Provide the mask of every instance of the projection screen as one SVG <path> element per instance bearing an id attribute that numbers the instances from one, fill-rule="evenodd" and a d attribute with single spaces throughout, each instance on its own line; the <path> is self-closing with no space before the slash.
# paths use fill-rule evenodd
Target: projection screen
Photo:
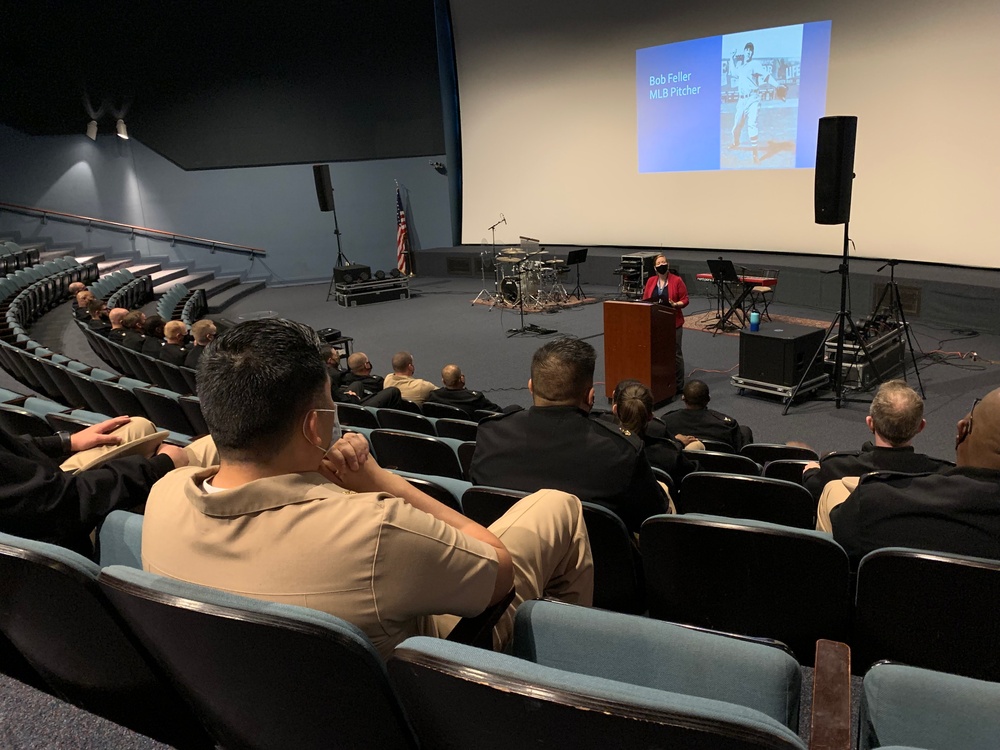
<path id="1" fill-rule="evenodd" d="M 1000 10 L 987 0 L 796 2 L 773 0 L 754 2 L 651 3 L 646 0 L 511 0 L 501 3 L 451 0 L 458 74 L 463 160 L 463 243 L 479 244 L 502 211 L 508 223 L 497 228 L 497 242 L 530 236 L 552 244 L 734 249 L 835 254 L 843 247 L 843 227 L 814 224 L 813 193 L 816 119 L 824 115 L 857 115 L 858 127 L 850 233 L 860 256 L 1000 268 L 992 219 L 999 200 L 1000 151 L 998 90 L 993 54 L 1000 44 Z M 761 65 L 754 73 L 758 111 L 740 86 L 748 63 Z M 680 113 L 649 107 L 682 100 L 703 102 Z M 756 160 L 750 130 L 759 131 Z M 738 137 L 733 136 L 737 114 L 743 120 Z"/>

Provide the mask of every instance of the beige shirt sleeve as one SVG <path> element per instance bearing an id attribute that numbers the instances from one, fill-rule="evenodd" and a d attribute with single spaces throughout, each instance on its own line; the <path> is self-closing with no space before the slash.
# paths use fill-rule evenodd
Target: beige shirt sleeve
<path id="1" fill-rule="evenodd" d="M 381 620 L 399 621 L 433 614 L 451 614 L 464 617 L 477 615 L 485 609 L 492 596 L 499 565 L 495 550 L 487 544 L 470 537 L 427 513 L 414 508 L 401 500 L 387 500 L 374 564 L 373 585 L 376 606 Z"/>

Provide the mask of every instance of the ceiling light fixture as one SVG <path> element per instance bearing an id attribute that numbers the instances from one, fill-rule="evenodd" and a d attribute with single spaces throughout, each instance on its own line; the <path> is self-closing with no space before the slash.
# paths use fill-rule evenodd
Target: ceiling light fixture
<path id="1" fill-rule="evenodd" d="M 127 131 L 126 126 L 123 120 L 118 118 L 116 126 L 116 132 L 118 136 L 123 139 L 128 140 L 129 137 Z"/>
<path id="2" fill-rule="evenodd" d="M 98 129 L 98 124 L 96 120 L 92 119 L 88 124 L 86 130 L 86 134 L 89 139 L 97 141 L 96 140 Z"/>

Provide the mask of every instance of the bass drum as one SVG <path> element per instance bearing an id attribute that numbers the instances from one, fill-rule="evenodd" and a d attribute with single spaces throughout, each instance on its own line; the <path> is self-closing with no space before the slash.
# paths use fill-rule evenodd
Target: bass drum
<path id="1" fill-rule="evenodd" d="M 520 286 L 517 278 L 511 277 L 507 277 L 502 280 L 500 287 L 500 291 L 502 296 L 509 304 L 514 305 L 518 303 L 520 292 Z"/>

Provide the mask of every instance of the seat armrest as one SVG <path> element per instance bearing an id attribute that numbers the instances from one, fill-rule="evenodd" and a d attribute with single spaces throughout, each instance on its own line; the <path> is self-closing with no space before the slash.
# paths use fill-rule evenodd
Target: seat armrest
<path id="1" fill-rule="evenodd" d="M 850 728 L 851 720 L 850 647 L 843 643 L 826 640 L 818 640 L 816 646 L 815 664 L 813 678 L 813 700 L 812 704 L 810 746 L 811 750 L 849 750 L 851 746 Z"/>

